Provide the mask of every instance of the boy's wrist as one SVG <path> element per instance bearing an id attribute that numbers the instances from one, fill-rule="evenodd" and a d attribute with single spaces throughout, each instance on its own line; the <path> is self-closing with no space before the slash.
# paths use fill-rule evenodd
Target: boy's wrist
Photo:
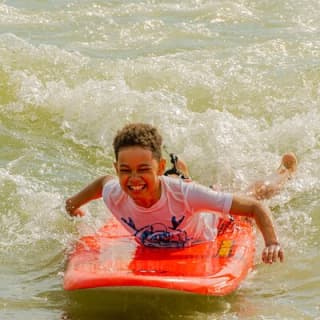
<path id="1" fill-rule="evenodd" d="M 280 246 L 280 243 L 276 240 L 274 241 L 269 241 L 265 243 L 265 245 L 266 247 L 274 245 L 276 246 Z"/>

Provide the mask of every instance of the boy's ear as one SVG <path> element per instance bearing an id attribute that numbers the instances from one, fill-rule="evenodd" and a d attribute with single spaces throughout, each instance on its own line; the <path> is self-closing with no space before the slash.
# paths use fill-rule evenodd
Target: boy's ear
<path id="1" fill-rule="evenodd" d="M 162 158 L 161 158 L 159 162 L 158 176 L 159 175 L 163 175 L 165 171 L 166 167 L 166 159 Z"/>
<path id="2" fill-rule="evenodd" d="M 118 167 L 117 162 L 113 162 L 113 165 L 116 172 L 118 175 Z"/>

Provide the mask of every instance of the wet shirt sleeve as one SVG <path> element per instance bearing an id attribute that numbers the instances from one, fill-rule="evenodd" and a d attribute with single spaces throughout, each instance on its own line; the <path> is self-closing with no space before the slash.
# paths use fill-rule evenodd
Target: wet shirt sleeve
<path id="1" fill-rule="evenodd" d="M 206 211 L 214 211 L 219 212 L 223 214 L 229 214 L 231 208 L 232 202 L 232 198 L 233 198 L 231 193 L 217 192 L 207 187 L 194 183 L 184 183 L 184 192 L 186 196 L 187 202 L 190 208 L 193 212 Z"/>

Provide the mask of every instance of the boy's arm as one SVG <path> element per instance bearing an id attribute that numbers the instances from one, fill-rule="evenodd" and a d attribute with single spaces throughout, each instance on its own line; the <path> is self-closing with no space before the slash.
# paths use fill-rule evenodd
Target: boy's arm
<path id="1" fill-rule="evenodd" d="M 265 243 L 265 247 L 262 253 L 262 258 L 263 262 L 272 264 L 270 263 L 276 262 L 279 257 L 281 263 L 284 258 L 284 254 L 282 249 L 280 246 L 271 218 L 270 219 L 271 214 L 270 210 L 266 207 L 262 205 L 262 203 L 254 199 L 247 197 L 239 195 L 234 195 L 230 211 L 231 214 L 235 215 L 248 216 L 254 218 L 264 238 Z"/>
<path id="2" fill-rule="evenodd" d="M 108 175 L 109 176 L 103 176 L 98 178 L 79 192 L 66 200 L 65 208 L 69 215 L 74 216 L 83 216 L 84 212 L 80 209 L 79 208 L 83 205 L 92 200 L 100 198 L 102 195 L 102 191 L 104 184 L 113 179 L 113 177 Z"/>

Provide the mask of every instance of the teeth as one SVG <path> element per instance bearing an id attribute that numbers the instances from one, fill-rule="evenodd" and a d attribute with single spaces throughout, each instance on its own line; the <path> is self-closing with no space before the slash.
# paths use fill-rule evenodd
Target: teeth
<path id="1" fill-rule="evenodd" d="M 144 186 L 129 186 L 130 189 L 136 191 L 142 190 Z"/>

